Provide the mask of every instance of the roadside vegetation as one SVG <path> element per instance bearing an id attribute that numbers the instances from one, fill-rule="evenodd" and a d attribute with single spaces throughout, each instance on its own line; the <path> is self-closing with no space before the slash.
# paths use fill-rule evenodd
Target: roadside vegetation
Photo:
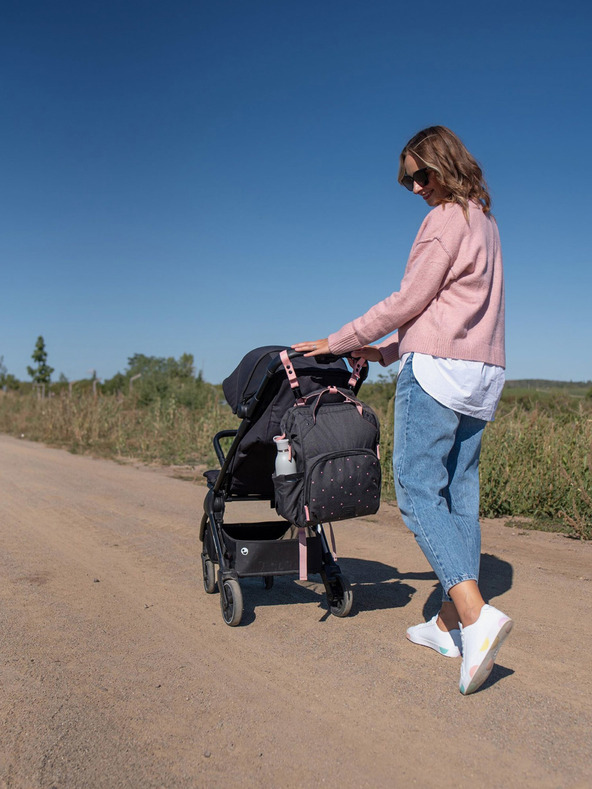
<path id="1" fill-rule="evenodd" d="M 168 465 L 201 466 L 216 462 L 211 441 L 214 433 L 219 429 L 236 426 L 237 421 L 224 401 L 221 386 L 214 386 L 203 381 L 201 374 L 195 375 L 192 355 L 184 354 L 177 360 L 135 354 L 129 358 L 127 370 L 104 382 L 99 382 L 94 378 L 72 382 L 61 380 L 42 389 L 35 383 L 14 383 L 0 395 L 0 431 L 32 440 L 66 448 L 75 453 L 84 453 L 124 460 L 133 459 L 148 463 L 160 463 Z"/>
<path id="2" fill-rule="evenodd" d="M 495 421 L 485 430 L 481 464 L 481 509 L 484 516 L 524 518 L 521 525 L 527 527 L 558 529 L 584 539 L 592 539 L 592 397 L 589 385 L 578 392 L 576 387 L 525 389 L 506 386 Z"/>
<path id="3" fill-rule="evenodd" d="M 166 359 L 137 354 L 129 358 L 127 370 L 100 384 L 95 378 L 71 383 L 62 376 L 58 383 L 20 382 L 0 367 L 0 432 L 63 447 L 72 451 L 119 459 L 188 467 L 196 479 L 204 468 L 217 467 L 211 439 L 218 430 L 236 427 L 239 423 L 224 400 L 221 385 L 211 385 L 195 374 L 192 355 Z M 506 517 L 523 527 L 557 530 L 582 539 L 592 539 L 592 384 L 567 384 L 542 381 L 507 382 L 496 420 L 485 430 L 481 466 L 481 513 L 482 517 Z M 360 397 L 375 409 L 381 421 L 385 499 L 395 499 L 391 463 L 393 422 L 392 418 L 395 383 L 391 377 L 381 376 L 376 382 L 364 384 Z"/>

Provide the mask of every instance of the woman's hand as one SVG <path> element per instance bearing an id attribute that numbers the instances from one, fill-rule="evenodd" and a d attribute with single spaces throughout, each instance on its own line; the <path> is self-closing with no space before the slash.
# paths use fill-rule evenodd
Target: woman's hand
<path id="1" fill-rule="evenodd" d="M 304 353 L 305 357 L 324 355 L 331 354 L 327 338 L 317 340 L 297 343 L 291 346 L 293 350 Z M 382 355 L 380 350 L 373 346 L 367 345 L 351 351 L 348 355 L 353 359 L 360 358 L 364 358 L 369 361 L 378 362 L 382 362 Z"/>
<path id="2" fill-rule="evenodd" d="M 367 345 L 357 349 L 353 350 L 349 355 L 353 358 L 364 358 L 369 361 L 377 362 L 381 362 L 383 357 L 381 351 L 376 347 Z"/>
<path id="3" fill-rule="evenodd" d="M 320 340 L 297 343 L 291 346 L 294 351 L 303 352 L 305 357 L 324 355 L 330 354 L 331 352 L 329 348 L 328 339 L 326 338 Z"/>

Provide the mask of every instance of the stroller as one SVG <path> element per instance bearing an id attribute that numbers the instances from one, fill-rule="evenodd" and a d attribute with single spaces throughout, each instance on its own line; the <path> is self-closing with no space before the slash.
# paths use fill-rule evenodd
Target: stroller
<path id="1" fill-rule="evenodd" d="M 377 512 L 380 496 L 380 465 L 378 457 L 378 421 L 372 410 L 355 398 L 368 370 L 365 361 L 357 363 L 352 373 L 341 356 L 308 357 L 282 346 L 265 346 L 249 352 L 223 384 L 224 394 L 234 413 L 242 420 L 237 430 L 222 430 L 213 437 L 213 444 L 221 468 L 204 472 L 208 486 L 200 529 L 204 589 L 209 595 L 219 590 L 223 620 L 230 626 L 239 626 L 243 613 L 243 599 L 239 578 L 262 577 L 266 589 L 272 589 L 274 576 L 298 575 L 302 581 L 311 573 L 320 574 L 327 596 L 330 612 L 337 617 L 346 617 L 351 611 L 353 594 L 336 561 L 332 526 L 327 515 L 336 520 Z M 321 503 L 314 512 L 302 503 L 303 472 L 281 476 L 274 474 L 277 453 L 274 438 L 286 430 L 303 463 L 315 433 L 316 428 L 324 455 L 316 466 L 317 484 L 341 471 L 339 488 L 343 492 L 352 487 L 355 475 L 364 475 L 337 514 L 332 504 Z M 226 502 L 268 501 L 284 519 L 252 523 L 224 523 Z M 332 545 L 328 541 L 321 520 L 329 523 Z M 294 417 L 303 417 L 305 428 L 301 435 Z M 225 453 L 221 441 L 233 439 Z M 348 416 L 356 422 L 349 426 Z"/>

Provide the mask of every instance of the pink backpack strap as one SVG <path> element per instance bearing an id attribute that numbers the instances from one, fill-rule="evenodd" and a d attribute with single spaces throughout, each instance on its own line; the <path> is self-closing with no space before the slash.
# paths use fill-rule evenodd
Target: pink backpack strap
<path id="1" fill-rule="evenodd" d="M 328 523 L 329 526 L 331 542 L 331 546 L 333 559 L 335 561 L 337 561 L 336 547 L 336 544 L 334 532 L 331 522 Z"/>
<path id="2" fill-rule="evenodd" d="M 280 358 L 285 369 L 290 385 L 292 389 L 299 387 L 299 382 L 294 370 L 291 360 L 289 358 L 287 349 L 280 352 Z"/>
<path id="3" fill-rule="evenodd" d="M 316 399 L 312 409 L 313 422 L 316 423 L 316 413 L 323 395 L 328 394 L 341 394 L 343 398 L 343 402 L 353 404 L 357 409 L 361 417 L 363 414 L 363 405 L 357 400 L 347 395 L 343 392 L 339 390 L 334 386 L 329 386 L 321 391 L 316 395 Z M 303 398 L 305 401 L 307 398 Z"/>
<path id="4" fill-rule="evenodd" d="M 362 357 L 358 357 L 354 363 L 352 358 L 353 366 L 352 373 L 348 383 L 349 388 L 354 389 L 360 378 L 361 371 L 368 362 Z"/>
<path id="5" fill-rule="evenodd" d="M 299 553 L 299 581 L 307 580 L 308 576 L 307 555 L 306 528 L 300 527 L 298 529 Z"/>

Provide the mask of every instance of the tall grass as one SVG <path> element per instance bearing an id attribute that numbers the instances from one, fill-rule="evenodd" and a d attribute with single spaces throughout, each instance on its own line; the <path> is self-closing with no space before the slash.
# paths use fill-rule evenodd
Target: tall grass
<path id="1" fill-rule="evenodd" d="M 481 462 L 481 514 L 492 517 L 507 516 L 524 516 L 542 520 L 559 522 L 569 527 L 577 537 L 592 539 L 592 402 L 589 398 L 576 400 L 565 397 L 509 397 L 503 400 L 495 421 L 485 430 Z"/>
<path id="2" fill-rule="evenodd" d="M 592 539 L 592 398 L 509 390 L 504 395 L 496 420 L 485 430 L 481 463 L 481 515 L 489 517 L 523 517 L 557 524 L 573 535 L 585 539 Z M 217 462 L 212 447 L 212 439 L 217 430 L 236 427 L 238 422 L 222 398 L 220 388 L 201 382 L 190 398 L 173 389 L 142 404 L 136 395 L 113 394 L 94 397 L 91 392 L 69 395 L 65 390 L 53 397 L 40 400 L 30 394 L 0 393 L 0 431 L 68 448 L 72 451 L 119 458 L 134 458 L 146 462 L 215 467 Z M 394 382 L 385 382 L 364 385 L 361 396 L 376 411 L 381 421 L 381 450 L 385 498 L 394 498 L 392 467 Z"/>
<path id="3" fill-rule="evenodd" d="M 216 461 L 212 446 L 212 437 L 219 428 L 236 427 L 237 421 L 214 387 L 210 387 L 199 406 L 190 407 L 181 403 L 174 395 L 153 401 L 147 405 L 140 405 L 135 397 L 101 396 L 94 398 L 91 394 L 65 395 L 39 400 L 32 396 L 21 396 L 12 393 L 0 396 L 0 431 L 57 446 L 67 447 L 70 451 L 119 458 L 133 458 L 146 462 L 187 465 L 209 465 Z"/>

